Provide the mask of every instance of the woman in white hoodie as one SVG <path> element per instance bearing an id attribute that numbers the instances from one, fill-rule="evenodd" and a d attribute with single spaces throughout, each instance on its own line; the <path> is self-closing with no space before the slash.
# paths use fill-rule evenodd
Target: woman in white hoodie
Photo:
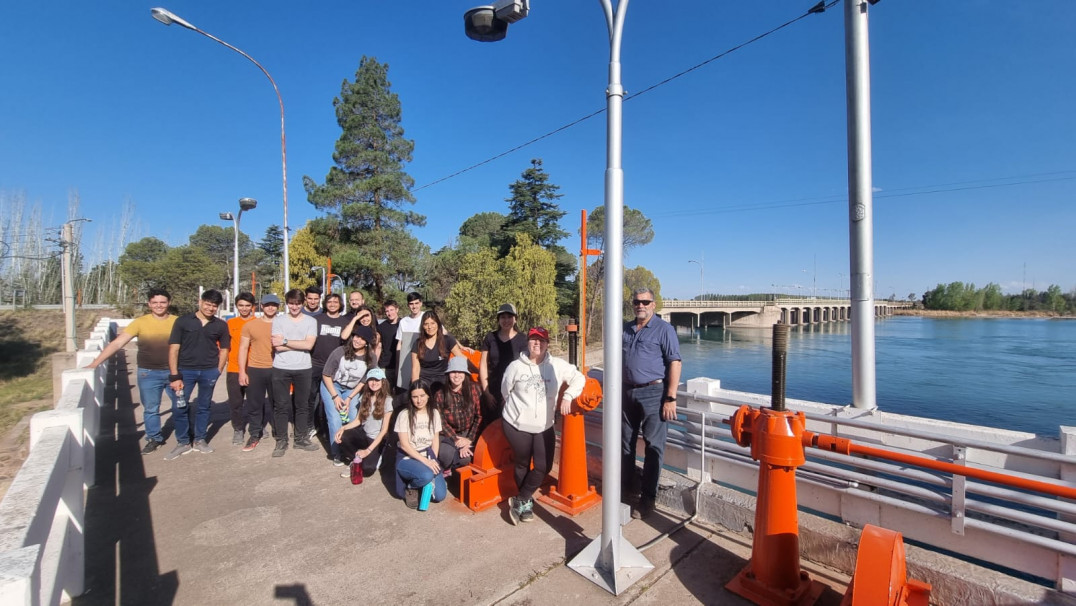
<path id="1" fill-rule="evenodd" d="M 528 334 L 528 349 L 506 368 L 501 387 L 504 398 L 503 423 L 504 434 L 514 453 L 516 483 L 519 490 L 518 496 L 509 499 L 509 513 L 512 524 L 533 521 L 533 495 L 541 485 L 552 466 L 555 447 L 554 421 L 558 395 L 562 414 L 570 414 L 572 401 L 581 394 L 586 380 L 584 375 L 570 363 L 548 355 L 549 334 L 545 328 L 532 328 Z"/>

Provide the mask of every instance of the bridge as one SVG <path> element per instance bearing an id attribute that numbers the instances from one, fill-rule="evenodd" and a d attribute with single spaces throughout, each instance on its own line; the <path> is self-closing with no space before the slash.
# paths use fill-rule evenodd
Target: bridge
<path id="1" fill-rule="evenodd" d="M 700 301 L 664 300 L 660 315 L 665 320 L 678 327 L 686 327 L 692 330 L 703 327 L 734 327 L 767 328 L 779 323 L 797 325 L 844 321 L 851 320 L 851 301 L 846 298 L 781 298 L 774 296 L 769 298 L 749 300 L 706 300 Z M 894 309 L 910 307 L 911 302 L 876 300 L 874 304 L 875 317 L 889 317 Z"/>

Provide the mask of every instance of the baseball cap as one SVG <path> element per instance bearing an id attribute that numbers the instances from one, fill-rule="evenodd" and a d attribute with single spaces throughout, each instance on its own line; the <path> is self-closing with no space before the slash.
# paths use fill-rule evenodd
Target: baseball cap
<path id="1" fill-rule="evenodd" d="M 531 328 L 528 334 L 528 339 L 532 339 L 536 338 L 548 342 L 549 340 L 549 336 L 548 331 L 544 328 L 539 327 Z"/>
<path id="2" fill-rule="evenodd" d="M 385 371 L 381 368 L 371 368 L 367 373 L 365 379 L 368 380 L 374 379 L 375 380 L 385 380 L 386 376 Z"/>
<path id="3" fill-rule="evenodd" d="M 499 308 L 496 315 L 499 316 L 506 313 L 514 316 L 518 316 L 516 309 L 514 305 L 510 303 L 506 303 Z"/>
<path id="4" fill-rule="evenodd" d="M 268 294 L 263 296 L 261 301 L 261 305 L 273 305 L 280 306 L 281 301 L 277 295 L 273 294 Z"/>

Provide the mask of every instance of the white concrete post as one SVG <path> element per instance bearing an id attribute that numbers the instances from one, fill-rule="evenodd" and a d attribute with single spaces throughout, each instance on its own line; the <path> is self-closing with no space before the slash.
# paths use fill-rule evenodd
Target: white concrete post
<path id="1" fill-rule="evenodd" d="M 1057 589 L 1067 594 L 1076 594 L 1076 558 L 1066 555 L 1059 554 Z M 1062 454 L 1072 457 L 1076 457 L 1076 426 L 1060 426 L 1060 450 Z M 1063 463 L 1060 469 L 1060 480 L 1076 484 L 1076 463 Z M 1076 534 L 1070 533 L 1061 533 L 1060 539 L 1070 543 L 1076 543 Z M 1076 522 L 1075 516 L 1058 515 L 1063 521 Z"/>
<path id="2" fill-rule="evenodd" d="M 36 573 L 41 545 L 31 545 L 0 554 L 0 604 L 11 605 L 23 604 L 29 605 L 34 603 L 38 590 L 35 586 Z"/>

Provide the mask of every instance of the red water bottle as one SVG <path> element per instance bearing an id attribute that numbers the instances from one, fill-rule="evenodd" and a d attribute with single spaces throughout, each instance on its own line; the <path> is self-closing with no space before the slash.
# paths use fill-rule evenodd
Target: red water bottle
<path id="1" fill-rule="evenodd" d="M 360 458 L 356 457 L 351 464 L 350 469 L 350 477 L 352 485 L 357 485 L 362 483 L 364 478 Z"/>

